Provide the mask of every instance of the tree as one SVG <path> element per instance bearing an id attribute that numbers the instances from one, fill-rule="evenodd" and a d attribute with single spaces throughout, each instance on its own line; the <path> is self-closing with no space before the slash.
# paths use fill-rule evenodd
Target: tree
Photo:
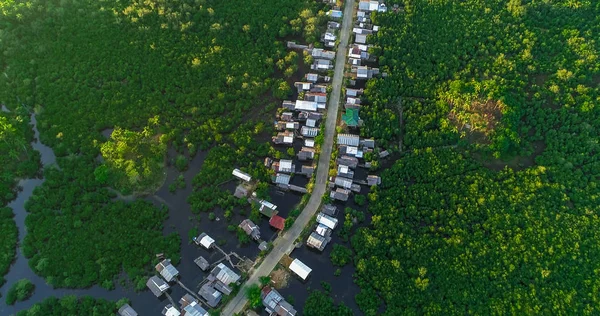
<path id="1" fill-rule="evenodd" d="M 261 293 L 261 289 L 258 285 L 254 284 L 245 289 L 245 293 L 246 297 L 247 298 L 252 309 L 257 309 L 261 307 L 262 307 Z"/>

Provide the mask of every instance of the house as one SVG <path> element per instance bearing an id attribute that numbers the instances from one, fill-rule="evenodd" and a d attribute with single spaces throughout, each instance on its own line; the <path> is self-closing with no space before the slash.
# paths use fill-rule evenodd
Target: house
<path id="1" fill-rule="evenodd" d="M 118 313 L 121 316 L 138 316 L 138 314 L 129 304 L 125 304 L 119 308 Z"/>
<path id="2" fill-rule="evenodd" d="M 306 93 L 305 96 L 305 100 L 307 101 L 311 101 L 324 104 L 327 102 L 327 94 L 325 93 Z M 324 108 L 324 107 L 325 106 L 321 107 Z"/>
<path id="3" fill-rule="evenodd" d="M 315 232 L 312 232 L 310 236 L 308 237 L 307 242 L 307 246 L 318 249 L 319 251 L 323 251 L 330 240 L 331 238 L 329 237 L 327 238 L 320 235 Z"/>
<path id="4" fill-rule="evenodd" d="M 381 178 L 379 176 L 373 175 L 368 175 L 367 179 L 367 183 L 369 186 L 373 186 L 381 184 Z"/>
<path id="5" fill-rule="evenodd" d="M 371 78 L 376 75 L 379 74 L 379 69 L 377 68 L 373 68 L 365 66 L 361 66 L 357 67 L 357 78 L 360 79 L 367 79 Z"/>
<path id="6" fill-rule="evenodd" d="M 340 145 L 358 146 L 360 140 L 359 135 L 347 134 L 338 134 L 337 137 L 337 144 Z"/>
<path id="7" fill-rule="evenodd" d="M 308 91 L 318 93 L 326 93 L 327 91 L 327 86 L 325 85 L 315 85 Z"/>
<path id="8" fill-rule="evenodd" d="M 326 13 L 326 14 L 332 18 L 337 19 L 341 19 L 343 14 L 342 11 L 338 10 L 331 10 Z"/>
<path id="9" fill-rule="evenodd" d="M 157 272 L 159 272 L 164 279 L 168 282 L 174 281 L 179 274 L 179 271 L 172 265 L 170 259 L 165 259 L 159 263 L 155 266 Z"/>
<path id="10" fill-rule="evenodd" d="M 331 236 L 332 232 L 332 231 L 328 226 L 319 223 L 316 228 L 315 231 L 317 234 L 323 237 L 327 238 Z"/>
<path id="11" fill-rule="evenodd" d="M 282 107 L 287 110 L 294 110 L 295 105 L 294 102 L 293 102 L 289 100 L 286 100 L 282 102 Z"/>
<path id="12" fill-rule="evenodd" d="M 303 91 L 307 91 L 311 89 L 312 85 L 312 83 L 310 82 L 295 82 L 294 85 L 299 93 Z"/>
<path id="13" fill-rule="evenodd" d="M 329 204 L 325 204 L 321 209 L 321 213 L 331 216 L 336 216 L 337 214 L 337 207 L 333 205 Z"/>
<path id="14" fill-rule="evenodd" d="M 345 189 L 338 188 L 334 191 L 331 191 L 330 194 L 330 198 L 337 200 L 344 201 L 344 202 L 348 200 L 350 192 L 349 190 Z"/>
<path id="15" fill-rule="evenodd" d="M 358 158 L 362 158 L 363 156 L 363 151 L 361 151 L 357 148 L 359 147 L 342 145 L 339 149 L 339 155 L 344 155 Z"/>
<path id="16" fill-rule="evenodd" d="M 380 151 L 379 156 L 380 158 L 384 158 L 390 155 L 390 153 L 386 150 L 385 150 L 381 152 Z"/>
<path id="17" fill-rule="evenodd" d="M 366 44 L 367 40 L 367 34 L 356 34 L 355 37 L 355 43 Z"/>
<path id="18" fill-rule="evenodd" d="M 350 179 L 353 179 L 354 177 L 354 171 L 349 168 L 348 166 L 342 165 L 338 165 L 337 175 L 338 177 L 342 177 Z"/>
<path id="19" fill-rule="evenodd" d="M 330 29 L 339 29 L 341 26 L 341 24 L 337 22 L 333 21 L 329 21 L 327 24 L 327 28 Z"/>
<path id="20" fill-rule="evenodd" d="M 283 217 L 276 215 L 272 217 L 271 218 L 269 221 L 270 226 L 271 226 L 279 230 L 283 230 L 285 227 L 285 220 Z"/>
<path id="21" fill-rule="evenodd" d="M 212 248 L 215 244 L 215 240 L 209 236 L 205 233 L 201 233 L 199 236 L 194 239 L 194 241 L 197 245 L 201 245 L 207 249 L 208 249 Z"/>
<path id="22" fill-rule="evenodd" d="M 349 127 L 355 127 L 359 126 L 359 109 L 357 109 L 347 108 L 345 112 L 342 116 L 342 119 L 345 125 Z"/>
<path id="23" fill-rule="evenodd" d="M 361 145 L 368 148 L 375 148 L 375 140 L 373 139 L 362 139 L 361 141 Z"/>
<path id="24" fill-rule="evenodd" d="M 285 185 L 289 184 L 291 177 L 290 175 L 279 173 L 278 173 L 274 176 L 272 176 L 272 181 L 276 184 L 285 184 Z"/>
<path id="25" fill-rule="evenodd" d="M 320 131 L 319 128 L 318 128 L 303 126 L 301 130 L 301 135 L 305 137 L 316 137 Z"/>
<path id="26" fill-rule="evenodd" d="M 233 291 L 232 288 L 231 288 L 220 281 L 219 280 L 215 280 L 214 282 L 213 280 L 213 287 L 222 293 L 226 295 L 230 295 L 232 292 Z"/>
<path id="27" fill-rule="evenodd" d="M 289 266 L 289 269 L 297 275 L 304 281 L 306 280 L 312 271 L 312 269 L 310 268 L 298 259 L 296 257 Z"/>
<path id="28" fill-rule="evenodd" d="M 337 176 L 339 177 L 333 177 L 333 181 L 336 186 L 348 189 L 352 188 L 352 185 L 353 183 L 351 179 L 341 177 Z"/>
<path id="29" fill-rule="evenodd" d="M 265 200 L 260 200 L 259 203 L 260 205 L 259 212 L 264 215 L 270 218 L 271 217 L 277 213 L 276 208 L 277 210 L 277 206 L 272 203 Z"/>
<path id="30" fill-rule="evenodd" d="M 317 214 L 317 222 L 324 225 L 330 229 L 335 229 L 336 225 L 337 227 L 338 222 L 337 218 L 332 217 L 328 215 L 326 215 L 320 212 L 320 213 Z"/>
<path id="31" fill-rule="evenodd" d="M 361 59 L 353 58 L 349 58 L 349 63 L 351 64 L 352 68 L 354 68 L 358 66 L 361 66 L 362 62 L 361 63 Z"/>
<path id="32" fill-rule="evenodd" d="M 318 109 L 318 105 L 316 101 L 297 100 L 294 108 L 297 111 L 317 111 Z"/>
<path id="33" fill-rule="evenodd" d="M 206 271 L 210 266 L 209 262 L 203 257 L 201 256 L 197 258 L 194 261 L 202 271 Z"/>
<path id="34" fill-rule="evenodd" d="M 162 315 L 169 316 L 180 316 L 181 314 L 173 305 L 169 304 L 165 306 L 162 311 Z"/>
<path id="35" fill-rule="evenodd" d="M 236 168 L 232 172 L 233 175 L 243 181 L 249 182 L 251 180 L 251 176 L 249 174 L 245 173 L 240 170 Z"/>
<path id="36" fill-rule="evenodd" d="M 222 263 L 220 263 L 211 271 L 211 275 L 226 285 L 230 285 L 232 283 L 237 283 L 241 276 L 237 274 L 232 270 Z"/>
<path id="37" fill-rule="evenodd" d="M 308 177 L 311 177 L 313 175 L 314 171 L 314 166 L 307 166 L 303 165 L 300 173 Z"/>
<path id="38" fill-rule="evenodd" d="M 248 196 L 249 192 L 249 188 L 247 187 L 243 184 L 239 184 L 236 188 L 234 193 L 233 195 L 238 198 L 243 198 Z"/>
<path id="39" fill-rule="evenodd" d="M 314 148 L 302 147 L 302 149 L 297 155 L 298 159 L 301 161 L 311 160 L 313 159 L 315 154 L 315 150 Z"/>
<path id="40" fill-rule="evenodd" d="M 288 122 L 293 121 L 293 113 L 291 112 L 282 112 L 279 117 L 282 121 L 286 121 Z"/>
<path id="41" fill-rule="evenodd" d="M 301 111 L 298 116 L 298 120 L 305 120 L 303 121 L 313 120 L 317 121 L 321 120 L 322 116 L 322 114 L 318 112 L 317 112 Z"/>
<path id="42" fill-rule="evenodd" d="M 352 157 L 344 155 L 345 156 L 342 156 L 335 161 L 339 164 L 340 164 L 348 166 L 353 169 L 357 167 L 358 165 L 358 160 L 356 157 Z"/>
<path id="43" fill-rule="evenodd" d="M 289 131 L 285 131 L 287 132 L 281 132 L 277 134 L 277 136 L 272 137 L 272 140 L 274 144 L 281 145 L 285 145 L 289 146 L 293 145 L 294 133 Z"/>
<path id="44" fill-rule="evenodd" d="M 293 160 L 289 160 L 281 159 L 281 160 L 272 164 L 272 169 L 277 172 L 286 173 L 291 173 L 295 171 L 295 166 L 292 161 Z"/>
<path id="45" fill-rule="evenodd" d="M 157 276 L 153 276 L 148 279 L 148 280 L 146 284 L 147 286 L 156 297 L 160 297 L 163 293 L 169 289 L 169 286 L 164 280 Z"/>
<path id="46" fill-rule="evenodd" d="M 362 95 L 363 91 L 363 89 L 357 89 L 347 88 L 346 91 L 346 96 L 351 97 L 356 97 Z"/>
<path id="47" fill-rule="evenodd" d="M 297 122 L 279 121 L 278 121 L 274 123 L 276 130 L 280 131 L 287 130 L 297 130 L 300 126 L 301 125 Z"/>
<path id="48" fill-rule="evenodd" d="M 334 51 L 330 51 L 319 48 L 313 48 L 311 51 L 311 56 L 314 58 L 321 58 L 331 60 L 335 59 L 335 57 L 336 53 Z"/>
<path id="49" fill-rule="evenodd" d="M 357 21 L 360 23 L 366 23 L 370 22 L 370 17 L 365 13 L 367 12 L 362 11 L 358 11 L 357 14 Z"/>
<path id="50" fill-rule="evenodd" d="M 221 300 L 222 298 L 222 293 L 218 291 L 213 287 L 211 283 L 205 283 L 200 289 L 198 293 L 206 302 L 209 306 L 213 308 L 217 306 Z"/>
<path id="51" fill-rule="evenodd" d="M 201 306 L 198 302 L 195 301 L 190 304 L 184 307 L 182 316 L 209 316 L 209 313 L 203 308 Z"/>
<path id="52" fill-rule="evenodd" d="M 381 4 L 377 1 L 361 0 L 359 3 L 359 10 L 362 11 L 369 12 L 376 11 L 381 12 L 385 12 L 387 11 L 387 7 L 382 2 Z"/>
<path id="53" fill-rule="evenodd" d="M 312 127 L 316 127 L 317 121 L 313 119 L 307 119 L 305 123 L 307 125 L 305 126 Z"/>
<path id="54" fill-rule="evenodd" d="M 310 82 L 315 83 L 319 80 L 319 75 L 315 73 L 307 73 L 306 76 L 306 80 Z"/>
<path id="55" fill-rule="evenodd" d="M 306 138 L 304 141 L 304 145 L 305 147 L 314 148 L 315 144 L 315 143 L 314 139 L 310 138 Z"/>
<path id="56" fill-rule="evenodd" d="M 332 69 L 333 69 L 333 65 L 331 61 L 332 60 L 322 59 L 314 59 L 313 63 L 311 66 L 311 70 L 326 71 Z"/>
<path id="57" fill-rule="evenodd" d="M 368 46 L 366 45 L 359 44 L 355 44 L 351 46 L 350 45 L 348 56 L 349 58 L 367 60 L 370 58 L 370 54 L 368 52 Z"/>
<path id="58" fill-rule="evenodd" d="M 239 225 L 239 226 L 247 235 L 252 237 L 253 239 L 258 240 L 260 239 L 260 231 L 258 226 L 249 219 L 244 219 Z"/>
<path id="59" fill-rule="evenodd" d="M 265 309 L 270 316 L 296 316 L 297 312 L 292 305 L 285 301 L 279 292 L 269 286 L 265 286 L 261 292 L 261 297 L 263 305 Z"/>

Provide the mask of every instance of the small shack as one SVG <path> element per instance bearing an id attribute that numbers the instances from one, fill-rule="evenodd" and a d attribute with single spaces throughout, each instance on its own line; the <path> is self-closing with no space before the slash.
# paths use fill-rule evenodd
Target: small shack
<path id="1" fill-rule="evenodd" d="M 153 276 L 148 279 L 148 280 L 146 284 L 147 286 L 156 297 L 160 297 L 163 293 L 169 289 L 169 286 L 164 280 L 157 276 Z"/>
<path id="2" fill-rule="evenodd" d="M 251 181 L 251 177 L 249 174 L 245 173 L 240 170 L 236 168 L 232 172 L 233 175 L 239 179 L 247 182 Z"/>
<path id="3" fill-rule="evenodd" d="M 270 218 L 274 215 L 278 214 L 277 213 L 277 206 L 270 202 L 265 200 L 260 200 L 259 203 L 260 205 L 259 212 L 264 215 Z"/>
<path id="4" fill-rule="evenodd" d="M 118 313 L 121 316 L 138 316 L 138 314 L 129 304 L 125 304 L 119 308 Z"/>
<path id="5" fill-rule="evenodd" d="M 271 226 L 279 230 L 283 230 L 285 227 L 285 220 L 283 217 L 276 215 L 272 217 L 271 218 L 269 222 L 270 226 Z"/>
<path id="6" fill-rule="evenodd" d="M 179 271 L 172 265 L 170 259 L 166 259 L 158 263 L 155 267 L 157 272 L 159 272 L 164 279 L 168 282 L 170 282 L 174 280 L 179 275 Z"/>
<path id="7" fill-rule="evenodd" d="M 205 233 L 201 233 L 198 237 L 194 238 L 194 242 L 198 245 L 200 245 L 207 249 L 208 249 L 212 248 L 215 244 L 215 240 L 209 236 Z"/>
<path id="8" fill-rule="evenodd" d="M 240 228 L 249 236 L 256 240 L 260 240 L 260 231 L 258 226 L 249 219 L 244 219 L 239 225 Z"/>
<path id="9" fill-rule="evenodd" d="M 197 258 L 194 261 L 202 271 L 207 271 L 210 266 L 209 262 L 203 257 L 201 256 Z"/>
<path id="10" fill-rule="evenodd" d="M 292 261 L 292 262 L 289 267 L 289 269 L 297 275 L 304 281 L 306 280 L 312 271 L 312 269 L 310 268 L 298 259 L 297 258 Z"/>

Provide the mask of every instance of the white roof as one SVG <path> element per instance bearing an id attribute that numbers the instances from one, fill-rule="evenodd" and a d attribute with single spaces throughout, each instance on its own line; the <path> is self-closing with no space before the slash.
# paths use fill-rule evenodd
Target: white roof
<path id="1" fill-rule="evenodd" d="M 318 102 L 311 101 L 297 100 L 295 104 L 295 109 L 298 110 L 317 111 L 318 106 L 317 103 Z"/>
<path id="2" fill-rule="evenodd" d="M 280 160 L 279 165 L 279 169 L 290 170 L 292 169 L 292 160 Z"/>
<path id="3" fill-rule="evenodd" d="M 335 185 L 348 189 L 352 187 L 352 181 L 348 179 L 341 177 L 336 177 L 335 180 Z"/>
<path id="4" fill-rule="evenodd" d="M 200 241 L 201 245 L 208 249 L 215 243 L 215 240 L 210 237 L 211 236 L 205 235 Z"/>
<path id="5" fill-rule="evenodd" d="M 183 309 L 186 313 L 185 316 L 208 316 L 209 314 L 205 309 L 200 306 L 197 302 L 193 301 Z"/>
<path id="6" fill-rule="evenodd" d="M 357 89 L 347 88 L 346 91 L 347 96 L 357 96 L 360 91 L 361 90 Z"/>
<path id="7" fill-rule="evenodd" d="M 312 269 L 307 266 L 299 260 L 298 259 L 294 259 L 291 264 L 290 263 L 289 269 L 295 273 L 301 278 L 304 280 L 307 278 L 310 273 L 311 273 Z"/>
<path id="8" fill-rule="evenodd" d="M 171 306 L 166 310 L 164 315 L 167 316 L 180 316 L 181 314 L 175 307 Z"/>
<path id="9" fill-rule="evenodd" d="M 293 143 L 293 137 L 291 136 L 284 136 L 283 139 L 283 143 L 289 143 L 289 144 Z"/>
<path id="10" fill-rule="evenodd" d="M 346 103 L 353 104 L 357 104 L 359 103 L 359 99 L 354 97 L 347 97 L 347 99 Z"/>
<path id="11" fill-rule="evenodd" d="M 307 119 L 306 122 L 306 126 L 313 127 L 317 126 L 316 125 L 316 120 L 312 119 Z"/>
<path id="12" fill-rule="evenodd" d="M 295 123 L 293 122 L 287 122 L 285 126 L 286 129 L 294 129 L 295 127 Z"/>
<path id="13" fill-rule="evenodd" d="M 245 173 L 240 170 L 236 168 L 236 169 L 233 170 L 232 174 L 242 180 L 248 182 L 251 180 L 251 176 L 246 173 Z"/>
<path id="14" fill-rule="evenodd" d="M 357 34 L 355 37 L 355 42 L 358 43 L 365 44 L 367 40 L 367 35 L 361 34 Z"/>
<path id="15" fill-rule="evenodd" d="M 274 205 L 274 204 L 270 202 L 265 200 L 261 200 L 260 203 L 261 205 L 271 209 L 273 210 L 277 209 L 277 205 Z"/>
<path id="16" fill-rule="evenodd" d="M 306 140 L 305 138 L 305 146 L 313 148 L 315 144 L 314 139 L 307 138 Z"/>
<path id="17" fill-rule="evenodd" d="M 327 215 L 320 213 L 317 216 L 317 222 L 326 226 L 331 229 L 335 229 L 335 228 L 337 225 L 338 221 L 337 219 Z"/>
<path id="18" fill-rule="evenodd" d="M 338 139 L 337 137 L 338 145 L 342 145 L 357 146 L 359 145 L 359 137 L 358 135 L 346 134 L 338 134 Z"/>
<path id="19" fill-rule="evenodd" d="M 335 41 L 337 37 L 335 36 L 336 35 L 328 32 L 326 34 L 325 32 L 324 39 L 327 41 Z"/>
<path id="20" fill-rule="evenodd" d="M 319 129 L 318 128 L 303 126 L 301 132 L 302 135 L 308 137 L 314 137 L 318 135 L 319 131 Z"/>
<path id="21" fill-rule="evenodd" d="M 366 45 L 357 45 L 357 46 L 360 50 L 365 52 L 368 51 L 368 46 Z"/>
<path id="22" fill-rule="evenodd" d="M 228 267 L 222 263 L 221 263 L 216 266 L 220 269 L 220 270 L 216 276 L 216 278 L 222 282 L 227 285 L 237 282 L 240 278 L 241 277 Z"/>
<path id="23" fill-rule="evenodd" d="M 312 73 L 308 73 L 306 77 L 307 80 L 312 81 L 316 81 L 314 82 L 318 81 L 318 74 Z"/>
<path id="24" fill-rule="evenodd" d="M 343 165 L 339 165 L 338 168 L 338 172 L 343 173 L 348 173 L 350 170 L 351 169 L 347 166 Z"/>
<path id="25" fill-rule="evenodd" d="M 326 226 L 322 224 L 319 224 L 315 230 L 319 235 L 324 236 L 327 234 L 330 229 Z"/>

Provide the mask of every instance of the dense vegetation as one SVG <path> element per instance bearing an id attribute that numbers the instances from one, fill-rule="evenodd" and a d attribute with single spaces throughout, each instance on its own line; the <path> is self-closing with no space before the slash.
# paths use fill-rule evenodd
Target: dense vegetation
<path id="1" fill-rule="evenodd" d="M 97 299 L 87 296 L 79 298 L 75 296 L 66 296 L 59 299 L 54 297 L 48 298 L 41 302 L 34 305 L 27 310 L 21 311 L 17 313 L 17 316 L 52 316 L 75 315 L 116 315 L 118 308 L 116 303 L 102 299 Z"/>
<path id="2" fill-rule="evenodd" d="M 339 305 L 334 304 L 333 299 L 326 294 L 320 291 L 314 290 L 310 294 L 303 308 L 303 315 L 310 316 L 349 316 L 354 315 L 351 309 L 344 305 L 343 304 Z"/>
<path id="3" fill-rule="evenodd" d="M 13 219 L 14 215 L 11 209 L 7 207 L 0 207 L 0 232 L 2 235 L 2 239 L 0 239 L 0 275 L 4 276 L 8 272 L 10 265 L 14 260 L 16 251 L 15 250 L 18 240 L 18 231 Z M 6 281 L 2 278 L 0 281 L 0 285 Z"/>
<path id="4" fill-rule="evenodd" d="M 36 286 L 27 279 L 19 280 L 11 286 L 6 295 L 6 305 L 13 305 L 15 302 L 27 300 L 33 293 Z"/>
<path id="5" fill-rule="evenodd" d="M 388 78 L 369 81 L 365 94 L 370 102 L 361 113 L 367 127 L 361 132 L 376 137 L 389 146 L 396 146 L 401 138 L 405 152 L 391 169 L 383 173 L 383 185 L 369 194 L 369 209 L 373 214 L 371 227 L 359 229 L 351 241 L 356 254 L 357 278 L 361 291 L 355 300 L 367 315 L 376 315 L 384 302 L 386 315 L 409 314 L 597 314 L 599 305 L 598 259 L 600 255 L 598 206 L 600 165 L 597 139 L 600 126 L 600 64 L 598 58 L 600 31 L 600 3 L 588 1 L 426 1 L 405 1 L 402 12 L 375 15 L 375 23 L 382 26 L 378 35 L 372 38 L 383 69 L 389 73 Z M 398 125 L 400 111 L 403 115 L 403 126 Z M 380 115 L 386 111 L 397 115 Z"/>

